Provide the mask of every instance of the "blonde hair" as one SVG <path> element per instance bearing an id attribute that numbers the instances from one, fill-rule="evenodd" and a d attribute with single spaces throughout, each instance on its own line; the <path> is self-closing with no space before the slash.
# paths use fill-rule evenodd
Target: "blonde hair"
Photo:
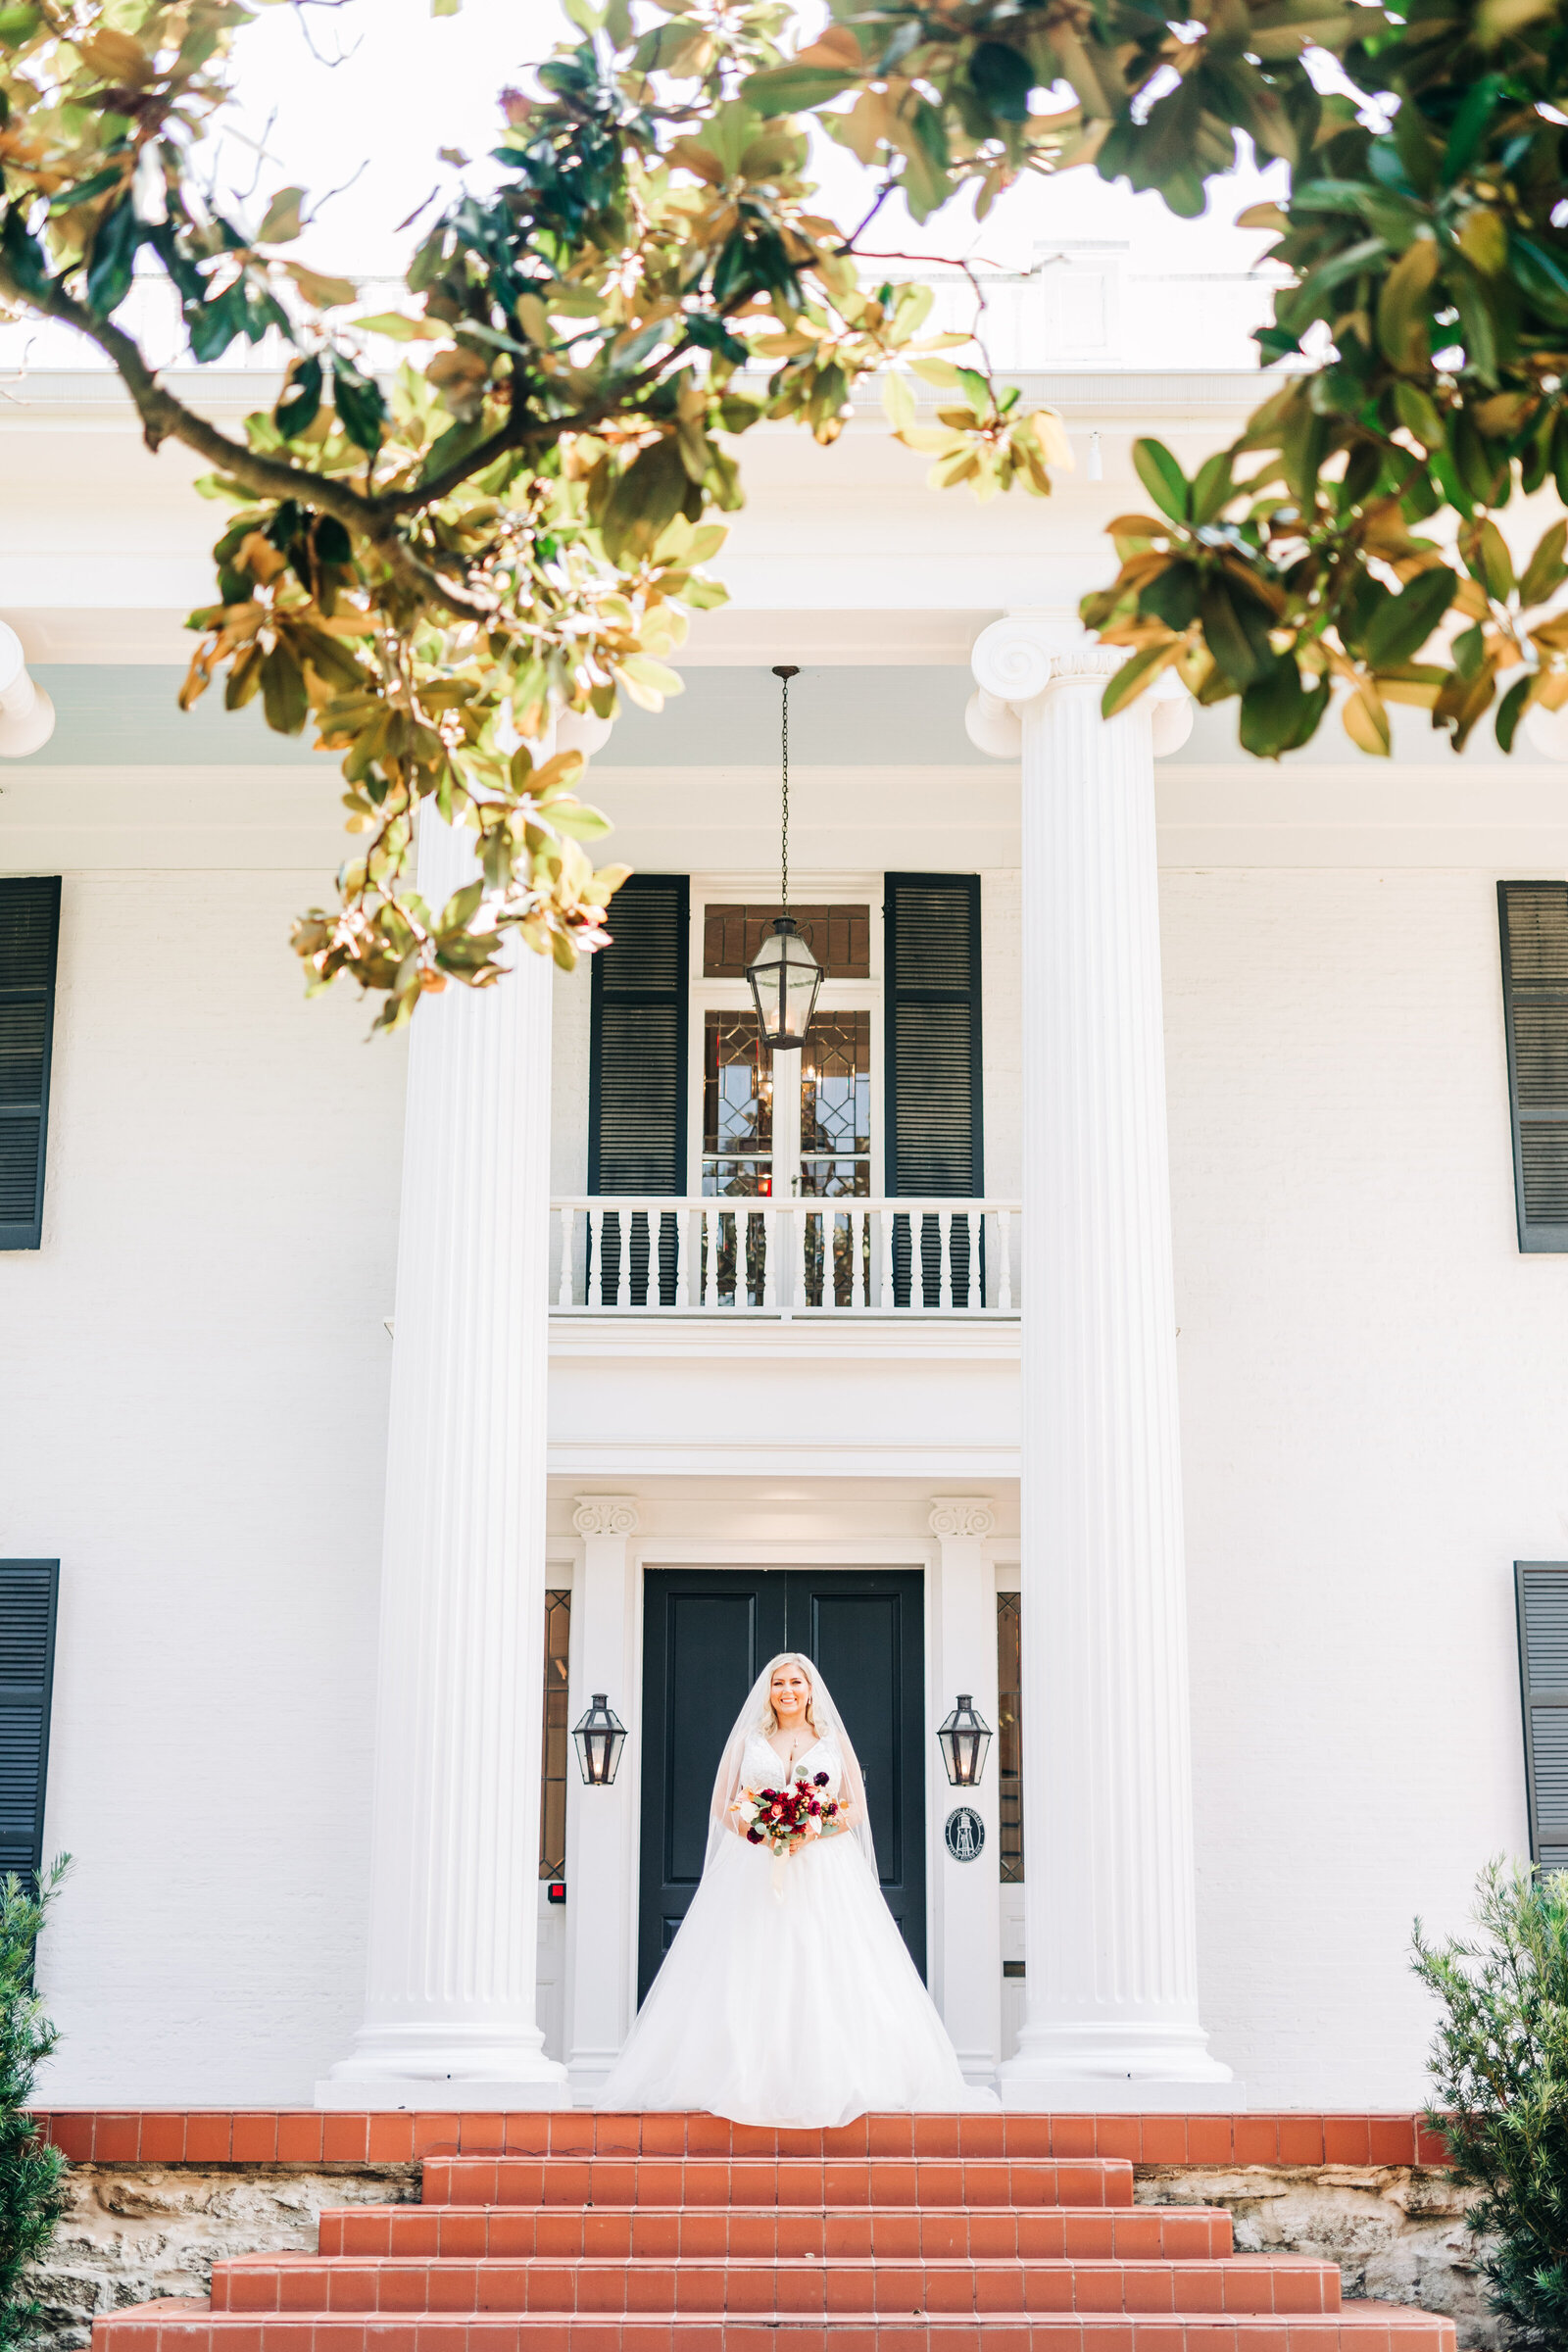
<path id="1" fill-rule="evenodd" d="M 766 1694 L 764 1704 L 763 1728 L 766 1733 L 779 1729 L 771 1700 L 771 1686 L 777 1671 L 788 1665 L 796 1665 L 805 1675 L 808 1688 L 806 1709 L 806 1722 L 820 1738 L 821 1730 L 814 1715 L 815 1678 L 812 1662 L 801 1652 L 779 1652 L 769 1661 L 766 1671 Z"/>

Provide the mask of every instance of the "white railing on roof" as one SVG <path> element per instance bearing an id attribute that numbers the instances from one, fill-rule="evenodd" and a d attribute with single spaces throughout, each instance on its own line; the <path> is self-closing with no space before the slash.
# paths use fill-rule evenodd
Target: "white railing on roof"
<path id="1" fill-rule="evenodd" d="M 712 1313 L 774 1318 L 874 1316 L 1016 1317 L 1020 1301 L 1020 1203 L 981 1200 L 580 1197 L 552 1202 L 551 1298 L 557 1314 L 695 1315 Z"/>

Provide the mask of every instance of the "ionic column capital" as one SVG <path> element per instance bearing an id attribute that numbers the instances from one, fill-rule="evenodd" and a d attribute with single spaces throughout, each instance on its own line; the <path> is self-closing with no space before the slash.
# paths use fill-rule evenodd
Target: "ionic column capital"
<path id="1" fill-rule="evenodd" d="M 639 1532 L 640 1522 L 636 1498 L 624 1495 L 584 1495 L 577 1497 L 572 1523 L 577 1533 L 586 1538 L 626 1538 Z"/>
<path id="2" fill-rule="evenodd" d="M 937 1539 L 983 1538 L 991 1534 L 996 1526 L 996 1513 L 989 1497 L 953 1496 L 935 1498 L 931 1504 L 928 1520 L 930 1531 Z"/>
<path id="3" fill-rule="evenodd" d="M 1099 693 L 1127 658 L 1125 650 L 1103 645 L 1090 636 L 1078 622 L 1017 612 L 989 625 L 976 641 L 970 661 L 977 689 L 965 711 L 966 731 L 975 747 L 993 757 L 1016 759 L 1021 755 L 1023 713 L 1056 690 L 1092 688 Z M 1153 755 L 1159 758 L 1179 748 L 1191 732 L 1194 707 L 1180 680 L 1167 670 L 1142 699 L 1151 715 Z"/>

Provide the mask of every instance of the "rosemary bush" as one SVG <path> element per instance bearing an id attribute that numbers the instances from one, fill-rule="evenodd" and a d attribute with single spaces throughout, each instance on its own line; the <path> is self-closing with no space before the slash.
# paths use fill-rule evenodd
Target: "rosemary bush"
<path id="1" fill-rule="evenodd" d="M 1479 1880 L 1472 1936 L 1434 1944 L 1415 1923 L 1413 1967 L 1442 2007 L 1431 2062 L 1435 2092 L 1427 2121 L 1447 2142 L 1457 2179 L 1483 2191 L 1470 2216 L 1474 2230 L 1495 2241 L 1484 2262 L 1494 2309 L 1520 2325 L 1529 2343 L 1568 2345 L 1568 1872 L 1539 1876 L 1527 1866 L 1494 1861 Z"/>
<path id="2" fill-rule="evenodd" d="M 54 2048 L 58 2037 L 33 1987 L 33 1957 L 47 1912 L 70 1864 L 63 1856 L 32 1891 L 15 1872 L 0 1883 L 0 2352 L 24 2339 L 34 2328 L 41 2310 L 24 2285 L 27 2268 L 46 2248 L 65 2204 L 66 2160 L 58 2149 L 40 2141 L 28 2109 L 38 2067 Z"/>

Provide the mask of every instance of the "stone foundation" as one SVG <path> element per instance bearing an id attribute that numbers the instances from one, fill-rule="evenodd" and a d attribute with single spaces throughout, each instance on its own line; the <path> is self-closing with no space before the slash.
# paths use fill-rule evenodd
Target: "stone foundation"
<path id="1" fill-rule="evenodd" d="M 96 2316 L 159 2296 L 205 2295 L 214 2259 L 252 2251 L 315 2251 L 318 2214 L 323 2206 L 417 2200 L 418 2164 L 324 2167 L 88 2164 L 72 2169 L 72 2202 L 35 2282 L 46 2320 L 35 2340 L 42 2352 L 81 2352 Z M 1440 2168 L 1324 2166 L 1138 2167 L 1135 2194 L 1139 2202 L 1220 2206 L 1233 2213 L 1237 2251 L 1298 2254 L 1339 2263 L 1348 2294 L 1414 2305 L 1454 2319 L 1461 2347 L 1503 2352 L 1510 2330 L 1488 2313 L 1475 2243 L 1464 2227 L 1466 2194 Z"/>
<path id="2" fill-rule="evenodd" d="M 1237 2252 L 1302 2255 L 1338 2263 L 1347 2298 L 1371 2298 L 1418 2307 L 1455 2320 L 1460 2346 L 1479 2352 L 1503 2352 L 1517 2331 L 1489 2311 L 1477 2241 L 1465 2227 L 1468 2192 L 1441 2168 L 1322 2166 L 1307 2167 L 1250 2167 L 1205 2170 L 1188 2167 L 1139 2167 L 1134 2181 L 1137 2202 L 1221 2206 L 1232 2213 Z"/>
<path id="3" fill-rule="evenodd" d="M 214 2259 L 263 2251 L 316 2251 L 318 2216 L 322 2207 L 416 2200 L 419 2192 L 418 2165 L 310 2170 L 285 2167 L 231 2167 L 209 2171 L 183 2166 L 74 2166 L 70 2177 L 72 2200 L 47 2256 L 34 2274 L 33 2290 L 46 2315 L 34 2342 L 52 2352 L 74 2352 L 88 2343 L 95 2316 L 163 2296 L 207 2295 Z"/>

